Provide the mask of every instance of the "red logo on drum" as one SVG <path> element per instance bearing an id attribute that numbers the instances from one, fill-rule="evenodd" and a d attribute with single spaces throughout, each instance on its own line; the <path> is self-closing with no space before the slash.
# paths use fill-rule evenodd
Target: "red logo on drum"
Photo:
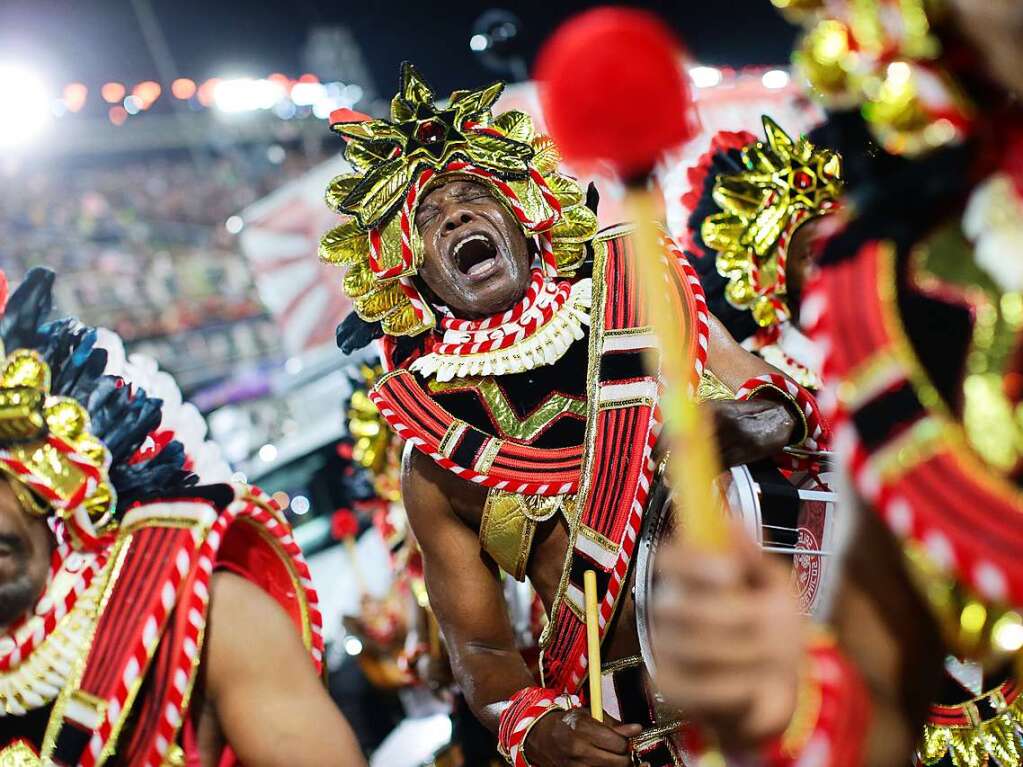
<path id="1" fill-rule="evenodd" d="M 793 584 L 802 612 L 807 613 L 812 612 L 816 604 L 823 573 L 823 567 L 821 551 L 828 508 L 826 501 L 808 500 L 802 503 L 799 518 L 798 540 L 796 546 L 797 551 L 793 557 Z M 799 553 L 800 550 L 814 553 Z"/>
<path id="2" fill-rule="evenodd" d="M 801 612 L 810 613 L 815 603 L 821 579 L 821 555 L 817 553 L 796 553 L 793 558 L 793 584 L 799 604 Z M 820 542 L 813 532 L 804 527 L 800 527 L 798 533 L 797 550 L 820 552 Z"/>

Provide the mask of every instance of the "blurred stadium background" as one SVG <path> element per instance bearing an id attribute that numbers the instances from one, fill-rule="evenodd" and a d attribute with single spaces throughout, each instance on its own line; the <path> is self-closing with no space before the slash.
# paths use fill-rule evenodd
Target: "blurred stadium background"
<path id="1" fill-rule="evenodd" d="M 345 169 L 340 140 L 328 131 L 326 117 L 339 106 L 382 115 L 395 86 L 400 61 L 413 60 L 441 93 L 502 78 L 512 83 L 501 106 L 524 108 L 542 121 L 528 74 L 537 47 L 561 19 L 595 3 L 518 0 L 502 10 L 481 2 L 391 2 L 135 0 L 4 0 L 0 5 L 0 264 L 14 283 L 33 264 L 57 269 L 60 308 L 121 333 L 130 349 L 156 358 L 200 408 L 238 476 L 281 495 L 309 557 L 325 607 L 327 635 L 333 640 L 335 670 L 362 650 L 341 619 L 361 609 L 350 556 L 331 534 L 332 515 L 352 504 L 351 442 L 345 415 L 358 359 L 343 359 L 333 344 L 334 328 L 349 307 L 339 292 L 339 275 L 316 263 L 316 240 L 335 218 L 321 200 L 328 179 Z M 721 128 L 758 130 L 759 114 L 768 110 L 789 130 L 804 130 L 816 116 L 791 82 L 786 63 L 794 33 L 764 0 L 720 1 L 643 3 L 675 25 L 690 45 L 688 66 L 707 132 Z M 404 725 L 423 753 L 386 743 L 377 764 L 422 764 L 451 730 L 444 715 Z M 369 591 L 385 595 L 391 583 L 386 543 L 367 521 L 358 540 L 358 567 Z M 699 140 L 670 162 L 661 178 L 671 227 L 677 230 L 685 217 L 679 202 L 687 160 L 704 147 Z M 602 178 L 602 219 L 611 224 L 617 215 L 615 183 Z M 392 723 L 366 742 L 375 748 Z"/>

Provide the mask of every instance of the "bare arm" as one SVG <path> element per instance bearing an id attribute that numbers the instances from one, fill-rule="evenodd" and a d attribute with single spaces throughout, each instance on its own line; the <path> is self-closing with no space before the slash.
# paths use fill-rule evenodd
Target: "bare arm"
<path id="1" fill-rule="evenodd" d="M 798 437 L 797 428 L 803 430 L 795 415 L 781 399 L 759 398 L 752 401 L 736 401 L 722 400 L 705 402 L 702 406 L 711 410 L 722 463 L 726 466 L 748 463 L 773 456 Z M 768 373 L 781 373 L 777 369 L 740 347 L 716 317 L 711 314 L 707 367 L 720 381 L 734 393 L 752 378 Z"/>
<path id="2" fill-rule="evenodd" d="M 865 763 L 874 767 L 896 767 L 903 764 L 918 743 L 929 704 L 935 701 L 943 678 L 944 649 L 938 626 L 907 574 L 899 544 L 873 511 L 860 510 L 859 525 L 850 546 L 831 621 L 845 655 L 855 662 L 870 690 L 874 708 Z M 846 513 L 854 512 L 851 503 Z"/>
<path id="3" fill-rule="evenodd" d="M 744 349 L 736 341 L 716 316 L 710 313 L 707 365 L 717 378 L 734 393 L 750 379 L 767 373 L 782 373 L 778 369 L 772 366 L 759 357 Z"/>
<path id="4" fill-rule="evenodd" d="M 201 717 L 198 736 L 200 744 L 226 740 L 246 767 L 362 767 L 365 763 L 350 727 L 328 695 L 292 621 L 278 604 L 259 587 L 230 572 L 216 572 L 211 583 L 211 602 L 203 670 L 207 705 L 214 715 Z"/>
<path id="5" fill-rule="evenodd" d="M 451 499 L 475 490 L 482 504 L 482 492 L 475 488 L 468 488 L 451 474 L 417 451 L 408 451 L 403 467 L 402 493 L 411 524 L 422 549 L 426 582 L 431 604 L 446 640 L 454 672 L 473 711 L 484 725 L 496 732 L 503 703 L 519 690 L 536 684 L 515 644 L 496 566 L 480 549 L 476 534 L 455 512 Z"/>
<path id="6" fill-rule="evenodd" d="M 450 653 L 453 672 L 474 712 L 483 724 L 496 733 L 505 704 L 517 691 L 537 685 L 517 649 L 496 566 L 480 549 L 476 534 L 457 514 L 451 499 L 481 507 L 485 497 L 482 489 L 461 481 L 418 452 L 410 449 L 403 464 L 402 492 L 409 518 L 422 549 L 427 590 Z M 533 726 L 525 742 L 526 754 L 532 764 L 543 767 L 626 767 L 632 763 L 627 739 L 640 733 L 640 726 L 596 722 L 583 708 L 546 714 Z"/>

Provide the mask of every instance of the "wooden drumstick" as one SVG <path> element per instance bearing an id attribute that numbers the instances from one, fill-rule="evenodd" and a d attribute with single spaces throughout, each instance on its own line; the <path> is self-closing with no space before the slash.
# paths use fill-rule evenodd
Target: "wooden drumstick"
<path id="1" fill-rule="evenodd" d="M 590 709 L 592 719 L 603 722 L 603 714 L 601 680 L 601 657 L 599 619 L 597 595 L 596 572 L 591 569 L 584 572 L 584 585 L 586 626 L 588 646 L 588 666 Z"/>

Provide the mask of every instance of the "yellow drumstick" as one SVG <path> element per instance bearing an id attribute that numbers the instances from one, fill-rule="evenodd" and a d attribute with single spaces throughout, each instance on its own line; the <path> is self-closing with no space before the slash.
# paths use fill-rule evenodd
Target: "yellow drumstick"
<path id="1" fill-rule="evenodd" d="M 586 623 L 588 646 L 588 666 L 590 707 L 591 715 L 596 721 L 603 721 L 603 714 L 601 680 L 601 656 L 597 596 L 596 573 L 592 570 L 585 570 L 584 575 L 584 584 Z"/>
<path id="2" fill-rule="evenodd" d="M 720 471 L 711 424 L 686 389 L 690 375 L 689 360 L 678 352 L 685 348 L 684 328 L 693 319 L 678 316 L 669 297 L 664 254 L 654 222 L 659 218 L 659 212 L 649 190 L 630 189 L 625 198 L 626 208 L 636 227 L 634 236 L 637 270 L 647 303 L 649 316 L 663 353 L 658 360 L 651 361 L 654 370 L 658 362 L 668 385 L 661 402 L 667 443 L 671 451 L 668 461 L 668 473 L 677 502 L 676 513 L 680 515 L 681 529 L 692 544 L 705 551 L 720 551 L 728 546 L 729 533 L 726 520 L 715 500 L 712 482 Z"/>

